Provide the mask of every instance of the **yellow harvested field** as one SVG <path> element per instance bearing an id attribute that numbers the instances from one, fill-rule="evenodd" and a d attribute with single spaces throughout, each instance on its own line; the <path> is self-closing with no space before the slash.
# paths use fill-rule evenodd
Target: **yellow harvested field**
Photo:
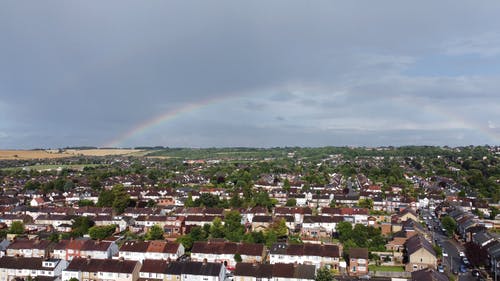
<path id="1" fill-rule="evenodd" d="M 61 153 L 54 153 L 50 151 L 42 150 L 0 150 L 0 159 L 3 160 L 12 160 L 19 159 L 17 160 L 28 159 L 48 159 L 68 157 L 72 155 Z"/>
<path id="2" fill-rule="evenodd" d="M 99 156 L 118 155 L 134 155 L 140 152 L 142 152 L 142 150 L 130 149 L 93 149 L 77 150 L 69 149 L 64 151 L 66 152 L 66 153 L 75 155 L 94 156 Z"/>
<path id="3" fill-rule="evenodd" d="M 31 159 L 49 159 L 71 157 L 78 155 L 89 156 L 98 156 L 121 155 L 129 155 L 140 156 L 142 150 L 128 149 L 88 149 L 82 150 L 68 149 L 58 153 L 58 150 L 0 150 L 0 160 L 16 160 Z"/>

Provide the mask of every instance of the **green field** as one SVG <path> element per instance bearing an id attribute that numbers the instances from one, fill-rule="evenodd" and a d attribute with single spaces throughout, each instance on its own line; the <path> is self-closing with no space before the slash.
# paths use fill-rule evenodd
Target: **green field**
<path id="1" fill-rule="evenodd" d="M 403 272 L 405 271 L 403 266 L 383 266 L 369 265 L 369 271 L 373 271 L 392 272 Z"/>

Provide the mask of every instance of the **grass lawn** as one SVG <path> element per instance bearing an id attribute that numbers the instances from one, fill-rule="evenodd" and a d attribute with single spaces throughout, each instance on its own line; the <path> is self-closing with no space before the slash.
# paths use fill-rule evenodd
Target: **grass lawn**
<path id="1" fill-rule="evenodd" d="M 369 270 L 372 271 L 379 271 L 396 272 L 403 272 L 405 271 L 403 266 L 383 266 L 369 265 Z"/>

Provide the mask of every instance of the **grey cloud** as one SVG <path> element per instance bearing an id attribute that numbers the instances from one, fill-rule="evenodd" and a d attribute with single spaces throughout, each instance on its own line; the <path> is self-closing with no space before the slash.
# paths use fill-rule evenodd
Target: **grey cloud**
<path id="1" fill-rule="evenodd" d="M 89 145 L 98 145 L 164 112 L 208 100 L 234 96 L 235 100 L 230 107 L 240 108 L 238 97 L 249 100 L 245 111 L 258 110 L 262 116 L 251 118 L 257 121 L 302 122 L 297 116 L 305 118 L 304 122 L 314 122 L 314 118 L 332 118 L 356 114 L 378 114 L 383 119 L 402 117 L 405 113 L 397 110 L 388 112 L 380 102 L 389 102 L 392 97 L 419 97 L 443 101 L 462 98 L 496 99 L 499 86 L 496 77 L 409 77 L 402 74 L 421 58 L 439 54 L 454 55 L 473 54 L 497 56 L 499 2 L 493 1 L 479 5 L 474 1 L 465 1 L 458 5 L 452 2 L 421 1 L 413 3 L 390 1 L 364 4 L 333 1 L 305 2 L 277 1 L 259 1 L 239 4 L 233 1 L 158 2 L 114 1 L 33 1 L 28 4 L 17 1 L 7 1 L 0 4 L 0 62 L 0 98 L 8 107 L 9 117 L 0 124 L 9 136 L 8 145 L 32 145 L 38 139 L 48 145 L 85 142 Z M 302 141 L 297 130 L 276 125 L 259 144 L 282 139 L 279 134 Z M 224 131 L 225 109 L 206 117 L 214 122 L 212 132 Z M 249 144 L 248 135 L 236 126 L 231 129 L 233 135 L 243 134 L 247 138 L 234 138 L 234 145 L 239 145 L 238 140 Z M 275 103 L 293 106 L 295 117 L 282 113 Z M 160 141 L 165 139 L 161 131 L 155 131 L 151 137 Z M 32 140 L 11 128 L 18 128 L 30 133 Z M 186 139 L 187 132 L 180 130 L 169 134 L 180 134 L 179 139 Z M 204 131 L 204 140 L 215 140 L 210 131 Z M 248 114 L 241 114 L 246 120 L 236 119 L 248 126 Z M 302 85 L 306 86 L 305 92 L 298 93 Z M 275 120 L 278 115 L 285 120 Z"/>

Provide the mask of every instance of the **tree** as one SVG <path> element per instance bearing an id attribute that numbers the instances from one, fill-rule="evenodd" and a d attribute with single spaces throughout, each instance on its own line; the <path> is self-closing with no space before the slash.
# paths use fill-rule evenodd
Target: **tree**
<path id="1" fill-rule="evenodd" d="M 9 230 L 9 233 L 12 234 L 23 234 L 25 230 L 25 226 L 23 222 L 21 221 L 13 221 Z"/>
<path id="2" fill-rule="evenodd" d="M 351 238 L 352 232 L 352 227 L 351 223 L 344 221 L 340 221 L 342 222 L 337 223 L 336 227 L 336 231 L 340 242 L 342 242 L 346 241 Z"/>
<path id="3" fill-rule="evenodd" d="M 204 241 L 207 239 L 208 235 L 203 229 L 203 228 L 199 226 L 196 226 L 191 229 L 190 233 L 183 236 L 177 239 L 178 242 L 182 244 L 185 248 L 186 250 L 190 250 L 192 247 L 194 242 L 197 241 Z"/>
<path id="4" fill-rule="evenodd" d="M 238 211 L 230 211 L 226 213 L 224 220 L 224 233 L 226 238 L 230 241 L 237 242 L 241 241 L 242 238 L 245 231 L 245 229 L 241 222 L 242 217 Z"/>
<path id="5" fill-rule="evenodd" d="M 80 237 L 88 233 L 90 227 L 91 228 L 95 223 L 89 217 L 83 216 L 81 217 L 76 217 L 73 222 L 72 227 L 72 232 L 73 236 Z"/>
<path id="6" fill-rule="evenodd" d="M 368 237 L 369 239 L 367 228 L 365 225 L 359 224 L 355 224 L 355 225 L 352 230 L 351 238 L 355 243 L 358 247 L 367 247 Z"/>
<path id="7" fill-rule="evenodd" d="M 79 281 L 79 279 L 75 277 L 73 277 L 68 280 L 69 281 Z"/>
<path id="8" fill-rule="evenodd" d="M 122 214 L 128 206 L 130 202 L 130 195 L 126 192 L 125 188 L 122 184 L 118 184 L 114 186 L 112 190 L 114 198 L 112 205 L 112 206 L 114 210 L 117 214 Z"/>
<path id="9" fill-rule="evenodd" d="M 213 238 L 223 238 L 224 236 L 224 228 L 222 224 L 222 220 L 218 217 L 216 217 L 212 222 L 209 232 L 210 232 L 210 236 Z"/>
<path id="10" fill-rule="evenodd" d="M 68 191 L 73 189 L 74 187 L 75 189 L 75 185 L 73 181 L 69 180 L 67 180 L 64 184 L 62 188 L 64 191 Z"/>
<path id="11" fill-rule="evenodd" d="M 110 190 L 102 190 L 99 195 L 97 204 L 95 205 L 98 207 L 111 207 L 115 198 L 114 197 L 114 193 Z"/>
<path id="12" fill-rule="evenodd" d="M 294 198 L 291 198 L 287 199 L 285 206 L 296 206 L 296 199 Z"/>
<path id="13" fill-rule="evenodd" d="M 446 216 L 441 219 L 441 221 L 443 226 L 446 230 L 447 235 L 450 237 L 452 237 L 455 230 L 457 226 L 456 222 L 453 218 L 449 216 Z"/>
<path id="14" fill-rule="evenodd" d="M 116 225 L 106 225 L 104 226 L 94 226 L 90 228 L 88 234 L 89 232 L 90 237 L 95 240 L 101 240 L 106 238 L 110 236 L 114 233 L 116 229 Z"/>
<path id="15" fill-rule="evenodd" d="M 192 194 L 190 193 L 189 192 L 186 200 L 184 203 L 185 207 L 195 207 L 195 203 L 192 198 Z"/>
<path id="16" fill-rule="evenodd" d="M 282 187 L 284 191 L 288 193 L 290 191 L 291 185 L 289 180 L 287 179 L 289 178 L 285 178 L 284 182 L 283 183 L 283 187 Z"/>
<path id="17" fill-rule="evenodd" d="M 337 204 L 336 205 L 336 200 L 334 198 L 330 201 L 329 206 L 330 207 L 335 208 Z"/>
<path id="18" fill-rule="evenodd" d="M 360 199 L 358 203 L 359 206 L 363 208 L 366 208 L 370 210 L 373 208 L 373 204 L 374 204 L 372 199 L 366 198 L 368 199 Z"/>
<path id="19" fill-rule="evenodd" d="M 237 252 L 234 256 L 234 261 L 238 263 L 242 262 L 242 258 L 240 254 L 238 253 Z"/>
<path id="20" fill-rule="evenodd" d="M 238 208 L 242 206 L 243 205 L 243 201 L 240 197 L 238 192 L 234 192 L 231 198 L 230 199 L 229 205 L 234 208 Z"/>
<path id="21" fill-rule="evenodd" d="M 288 228 L 286 224 L 286 220 L 283 218 L 279 219 L 281 220 L 275 220 L 269 227 L 269 231 L 271 231 L 275 233 L 278 239 L 279 238 L 286 237 L 288 234 Z"/>
<path id="22" fill-rule="evenodd" d="M 322 267 L 316 272 L 315 281 L 333 281 L 334 279 L 332 272 L 326 267 Z"/>
<path id="23" fill-rule="evenodd" d="M 195 200 L 195 204 L 196 206 L 213 207 L 217 207 L 220 202 L 220 201 L 219 197 L 210 193 L 203 193 L 199 198 Z"/>
<path id="24" fill-rule="evenodd" d="M 86 199 L 82 199 L 78 201 L 78 206 L 81 207 L 89 206 L 93 206 L 95 205 L 93 201 L 91 200 Z"/>
<path id="25" fill-rule="evenodd" d="M 242 240 L 245 243 L 254 243 L 261 244 L 266 243 L 266 239 L 264 233 L 261 231 L 257 232 L 255 232 L 247 233 L 245 234 Z"/>
<path id="26" fill-rule="evenodd" d="M 164 232 L 162 228 L 158 225 L 153 225 L 146 234 L 145 237 L 146 240 L 159 240 L 164 239 L 163 234 L 164 236 Z"/>
<path id="27" fill-rule="evenodd" d="M 55 233 L 53 233 L 49 236 L 48 240 L 55 243 L 59 242 L 59 234 Z"/>
<path id="28" fill-rule="evenodd" d="M 476 267 L 484 266 L 488 264 L 488 253 L 485 248 L 486 247 L 481 247 L 473 242 L 469 242 L 465 244 L 465 252 L 471 264 Z"/>
<path id="29" fill-rule="evenodd" d="M 90 182 L 90 187 L 95 190 L 100 190 L 102 186 L 100 181 L 96 179 L 92 179 Z"/>
<path id="30" fill-rule="evenodd" d="M 147 207 L 151 208 L 155 207 L 157 203 L 153 199 L 149 199 L 147 203 Z"/>

